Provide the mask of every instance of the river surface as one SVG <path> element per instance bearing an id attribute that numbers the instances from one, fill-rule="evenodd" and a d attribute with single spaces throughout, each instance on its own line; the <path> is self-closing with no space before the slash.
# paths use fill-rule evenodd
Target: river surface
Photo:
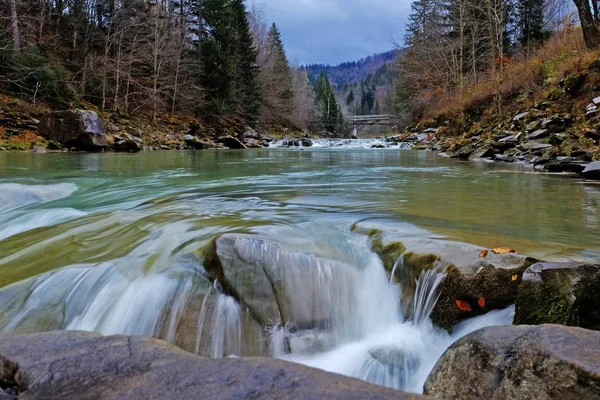
<path id="1" fill-rule="evenodd" d="M 343 334 L 329 325 L 322 330 L 334 338 L 315 350 L 300 346 L 298 351 L 289 350 L 290 328 L 272 322 L 270 355 L 361 378 L 382 385 L 418 392 L 433 364 L 453 341 L 478 327 L 511 323 L 514 309 L 494 312 L 461 325 L 450 335 L 430 325 L 427 309 L 415 320 L 409 321 L 400 308 L 401 287 L 392 284 L 363 237 L 350 231 L 357 223 L 405 237 L 460 241 L 488 248 L 507 247 L 546 260 L 600 260 L 600 186 L 567 177 L 534 173 L 530 166 L 459 162 L 436 157 L 433 153 L 394 149 L 325 148 L 312 149 L 273 149 L 238 151 L 160 152 L 137 154 L 54 154 L 0 153 L 0 333 L 32 332 L 53 329 L 77 329 L 113 333 L 152 335 L 175 342 L 182 328 L 181 318 L 198 286 L 202 287 L 194 339 L 196 352 L 202 354 L 203 341 L 208 340 L 209 355 L 217 357 L 242 351 L 244 316 L 238 303 L 214 287 L 191 276 L 203 266 L 191 267 L 185 256 L 197 253 L 219 234 L 235 233 L 283 244 L 310 261 L 310 254 L 350 265 L 357 271 L 342 291 L 356 301 L 356 309 L 341 308 L 340 304 L 326 305 L 333 314 L 347 314 Z M 444 275 L 421 276 L 422 302 L 435 302 L 437 285 Z M 210 296 L 215 296 L 213 311 L 207 311 Z M 333 261 L 322 268 L 335 271 Z"/>

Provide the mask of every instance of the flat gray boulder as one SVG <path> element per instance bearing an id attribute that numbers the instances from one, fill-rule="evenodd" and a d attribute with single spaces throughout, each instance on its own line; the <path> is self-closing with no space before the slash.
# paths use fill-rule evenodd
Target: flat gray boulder
<path id="1" fill-rule="evenodd" d="M 343 399 L 420 399 L 424 396 L 413 395 L 299 365 L 268 358 L 232 358 L 216 360 L 199 357 L 185 352 L 165 342 L 149 338 L 121 336 L 104 337 L 91 333 L 58 331 L 48 333 L 6 337 L 0 337 L 0 399 L 60 399 L 64 400 L 113 399 L 310 399 L 322 398 Z"/>
<path id="2" fill-rule="evenodd" d="M 57 111 L 46 114 L 41 119 L 38 128 L 39 134 L 48 140 L 53 140 L 67 145 L 89 150 L 96 150 L 106 148 L 109 144 L 106 135 L 104 124 L 96 112 L 85 110 L 69 110 L 65 111 Z"/>

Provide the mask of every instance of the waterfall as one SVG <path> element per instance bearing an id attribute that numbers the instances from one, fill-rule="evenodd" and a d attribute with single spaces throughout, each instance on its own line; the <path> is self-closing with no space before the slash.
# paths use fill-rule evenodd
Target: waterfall
<path id="1" fill-rule="evenodd" d="M 413 322 L 417 325 L 429 320 L 429 318 L 440 296 L 439 287 L 447 275 L 439 272 L 435 269 L 430 269 L 421 272 L 420 277 L 417 279 L 415 295 L 413 301 Z"/>
<path id="2" fill-rule="evenodd" d="M 198 324 L 196 341 L 195 354 L 200 354 L 200 348 L 202 341 L 202 336 L 206 319 L 208 301 L 212 293 L 213 286 L 211 286 L 208 292 L 204 297 L 201 307 L 201 310 L 199 316 Z"/>
<path id="3" fill-rule="evenodd" d="M 404 255 L 401 255 L 395 262 L 392 269 L 390 277 L 390 284 L 393 284 L 396 271 L 398 268 L 399 267 L 404 268 Z"/>
<path id="4" fill-rule="evenodd" d="M 416 282 L 411 321 L 401 311 L 402 284 L 395 284 L 393 277 L 405 268 L 402 256 L 397 260 L 389 279 L 380 259 L 370 250 L 368 238 L 328 227 L 304 226 L 302 232 L 313 240 L 308 250 L 300 251 L 297 243 L 289 244 L 289 248 L 241 235 L 231 242 L 239 264 L 234 265 L 239 271 L 245 265 L 266 265 L 283 290 L 278 294 L 287 296 L 286 320 L 273 322 L 268 336 L 271 356 L 364 380 L 380 385 L 412 392 L 420 392 L 427 376 L 440 356 L 454 341 L 478 328 L 512 322 L 515 308 L 488 314 L 461 324 L 452 335 L 433 326 L 429 317 L 437 301 L 445 274 L 436 269 L 422 272 Z M 201 277 L 202 267 L 147 272 L 140 268 L 125 268 L 129 261 L 119 262 L 114 261 L 95 265 L 78 265 L 45 274 L 0 290 L 0 332 L 17 333 L 62 329 L 94 331 L 107 335 L 114 334 L 148 335 L 164 339 L 196 354 L 217 358 L 243 354 L 254 340 L 248 328 L 252 323 L 260 332 L 260 327 L 243 309 L 237 300 L 225 293 L 217 281 L 211 285 Z M 296 324 L 295 318 L 303 318 L 313 326 Z"/>
<path id="5" fill-rule="evenodd" d="M 242 313 L 240 305 L 231 297 L 221 294 L 218 297 L 215 309 L 215 318 L 212 329 L 211 358 L 222 358 L 229 355 L 237 355 L 241 354 L 242 335 Z"/>

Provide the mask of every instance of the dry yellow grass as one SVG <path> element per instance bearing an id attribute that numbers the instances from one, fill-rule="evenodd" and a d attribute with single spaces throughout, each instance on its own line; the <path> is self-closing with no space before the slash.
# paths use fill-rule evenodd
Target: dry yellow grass
<path id="1" fill-rule="evenodd" d="M 555 35 L 540 48 L 528 58 L 521 60 L 508 60 L 504 68 L 498 90 L 504 102 L 510 102 L 517 96 L 525 93 L 534 97 L 543 91 L 545 86 L 557 85 L 562 78 L 572 71 L 580 69 L 583 65 L 587 65 L 598 57 L 598 53 L 590 52 L 586 49 L 580 28 L 569 28 Z M 494 82 L 491 77 L 486 81 L 468 85 L 462 96 L 448 93 L 441 96 L 427 111 L 424 118 L 434 118 L 444 115 L 457 115 L 466 110 L 477 109 L 485 109 L 492 105 L 496 90 Z"/>

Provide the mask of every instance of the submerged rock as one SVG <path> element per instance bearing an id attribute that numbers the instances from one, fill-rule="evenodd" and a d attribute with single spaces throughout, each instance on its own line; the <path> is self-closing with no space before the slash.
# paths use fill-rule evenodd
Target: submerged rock
<path id="1" fill-rule="evenodd" d="M 200 398 L 211 399 L 281 399 L 285 398 L 306 399 L 324 398 L 343 399 L 418 399 L 423 397 L 377 386 L 368 383 L 295 364 L 267 358 L 231 358 L 215 360 L 194 356 L 162 341 L 141 337 L 116 336 L 104 337 L 93 333 L 73 332 L 51 332 L 51 333 L 6 337 L 0 338 L 0 382 L 23 398 L 34 399 L 188 399 Z M 0 398 L 17 398 L 5 392 Z"/>
<path id="2" fill-rule="evenodd" d="M 425 394 L 440 398 L 468 400 L 541 399 L 600 399 L 600 333 L 577 328 L 570 328 L 554 325 L 541 326 L 493 327 L 478 331 L 462 339 L 449 348 L 438 362 L 425 383 Z"/>
<path id="3" fill-rule="evenodd" d="M 53 140 L 64 144 L 68 147 L 76 147 L 89 150 L 96 150 L 106 148 L 109 144 L 102 121 L 96 112 L 84 110 L 70 110 L 66 111 L 58 111 L 49 113 L 43 116 L 38 127 L 39 134 L 48 140 Z"/>
<path id="4" fill-rule="evenodd" d="M 548 324 L 559 324 L 600 330 L 600 265 L 573 263 L 537 263 L 525 271 L 522 282 L 519 288 L 516 306 L 515 324 L 527 324 L 531 325 Z"/>

